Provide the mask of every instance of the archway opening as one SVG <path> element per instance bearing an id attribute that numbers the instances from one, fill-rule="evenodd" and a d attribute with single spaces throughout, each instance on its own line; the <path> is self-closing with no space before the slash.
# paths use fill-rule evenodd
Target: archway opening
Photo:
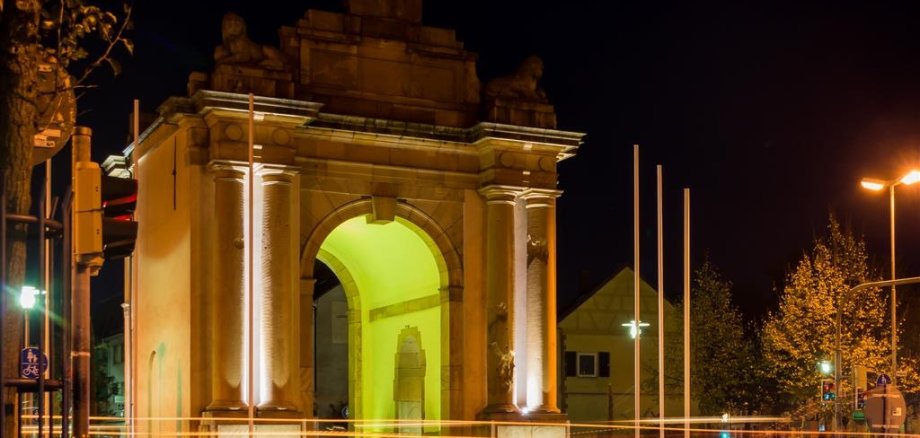
<path id="1" fill-rule="evenodd" d="M 416 409 L 410 411 L 426 420 L 441 419 L 442 390 L 441 386 L 442 328 L 441 294 L 444 263 L 431 238 L 422 230 L 401 218 L 385 223 L 369 223 L 364 215 L 342 222 L 325 238 L 316 257 L 333 272 L 341 284 L 347 307 L 347 363 L 339 366 L 347 368 L 349 416 L 358 419 L 397 419 L 409 410 L 398 409 L 409 401 L 423 408 L 420 415 Z M 406 372 L 398 372 L 401 359 L 405 368 L 406 354 L 400 355 L 401 332 L 405 337 L 405 329 L 412 329 L 424 357 L 413 357 L 413 366 L 424 366 L 418 379 L 406 378 Z M 317 314 L 316 323 L 340 324 L 341 320 L 329 319 Z M 317 363 L 317 383 L 324 378 L 321 363 Z M 318 336 L 324 328 L 317 327 L 315 332 Z M 324 354 L 318 350 L 315 357 L 320 358 Z M 318 339 L 317 348 L 322 347 Z"/>

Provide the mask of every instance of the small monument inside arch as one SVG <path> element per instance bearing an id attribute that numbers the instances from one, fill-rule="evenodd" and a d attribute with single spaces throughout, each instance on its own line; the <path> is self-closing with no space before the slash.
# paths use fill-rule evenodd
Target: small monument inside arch
<path id="1" fill-rule="evenodd" d="M 396 406 L 397 419 L 402 421 L 409 420 L 425 420 L 424 403 L 426 364 L 425 350 L 421 348 L 421 335 L 417 327 L 406 326 L 399 334 L 397 344 L 397 352 L 395 356 L 394 399 Z M 422 433 L 422 423 L 411 423 L 399 424 L 398 432 L 417 435 Z"/>

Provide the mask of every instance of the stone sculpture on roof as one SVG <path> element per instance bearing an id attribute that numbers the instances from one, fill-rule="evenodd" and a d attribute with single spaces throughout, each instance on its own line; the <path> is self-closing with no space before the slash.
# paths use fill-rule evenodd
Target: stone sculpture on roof
<path id="1" fill-rule="evenodd" d="M 222 22 L 222 44 L 215 49 L 214 57 L 216 64 L 227 64 L 253 66 L 257 66 L 270 69 L 284 69 L 286 64 L 283 56 L 279 49 L 266 45 L 257 44 L 249 38 L 245 21 L 240 15 L 228 11 L 224 16 Z"/>
<path id="2" fill-rule="evenodd" d="M 524 60 L 515 73 L 511 75 L 496 78 L 488 82 L 485 92 L 487 96 L 505 98 L 520 99 L 544 103 L 548 101 L 545 93 L 538 83 L 543 74 L 543 62 L 539 57 L 531 56 Z"/>

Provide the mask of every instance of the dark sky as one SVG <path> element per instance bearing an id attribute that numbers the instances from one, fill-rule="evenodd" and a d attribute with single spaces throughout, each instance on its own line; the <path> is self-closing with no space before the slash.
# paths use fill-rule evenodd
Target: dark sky
<path id="1" fill-rule="evenodd" d="M 454 2 L 429 0 L 424 7 L 424 23 L 455 29 L 467 48 L 479 54 L 479 77 L 484 81 L 513 70 L 530 53 L 543 57 L 546 66 L 543 85 L 558 114 L 559 128 L 588 133 L 577 156 L 561 164 L 558 242 L 560 300 L 563 306 L 583 288 L 595 285 L 623 264 L 632 264 L 632 143 L 641 144 L 642 202 L 642 275 L 654 286 L 655 272 L 654 165 L 665 165 L 666 294 L 680 296 L 682 187 L 692 188 L 693 265 L 707 256 L 734 282 L 737 301 L 748 315 L 759 316 L 776 302 L 774 286 L 781 287 L 784 274 L 824 228 L 830 211 L 866 238 L 877 261 L 887 267 L 888 197 L 862 192 L 857 184 L 862 175 L 894 179 L 920 160 L 920 2 L 802 2 L 571 1 L 561 2 L 464 0 Z M 132 98 L 141 98 L 143 110 L 151 111 L 170 95 L 184 95 L 188 72 L 210 69 L 213 50 L 220 40 L 220 17 L 230 9 L 246 17 L 253 40 L 277 45 L 277 28 L 293 24 L 309 8 L 342 11 L 338 0 L 293 2 L 275 0 L 206 2 L 165 0 L 137 2 L 134 33 L 135 57 L 121 57 L 124 71 L 116 80 L 100 73 L 97 82 L 101 87 L 82 98 L 80 122 L 95 128 L 95 157 L 99 160 L 124 147 Z M 913 186 L 898 189 L 899 269 L 904 276 L 920 274 L 919 190 Z"/>

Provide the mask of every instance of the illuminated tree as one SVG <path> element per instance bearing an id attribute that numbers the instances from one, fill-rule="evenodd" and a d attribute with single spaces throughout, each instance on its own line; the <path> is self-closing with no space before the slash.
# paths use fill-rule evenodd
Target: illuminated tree
<path id="1" fill-rule="evenodd" d="M 41 130 L 42 101 L 54 101 L 38 90 L 45 88 L 50 93 L 73 93 L 73 88 L 82 86 L 96 67 L 106 63 L 117 73 L 120 67 L 112 57 L 113 48 L 121 47 L 130 52 L 134 47 L 123 35 L 131 9 L 125 8 L 125 19 L 120 22 L 115 15 L 83 0 L 0 0 L 0 165 L 7 212 L 27 215 L 31 205 L 30 188 L 34 136 Z M 26 255 L 25 227 L 11 227 L 7 249 L 7 289 L 0 297 L 6 301 L 2 330 L 6 340 L 20 339 L 22 335 L 21 312 L 16 311 L 12 291 L 18 290 L 24 279 Z M 4 377 L 17 374 L 18 343 L 6 341 L 3 345 L 6 363 L 2 364 Z M 55 78 L 68 78 L 63 72 L 69 69 L 81 72 L 74 81 L 54 79 L 51 87 L 40 87 L 40 71 L 49 65 Z M 11 409 L 7 408 L 8 419 L 3 436 L 13 436 L 16 427 Z M 98 55 L 91 59 L 89 46 L 97 48 Z M 7 403 L 12 403 L 14 392 L 7 389 Z M 97 41 L 87 45 L 90 37 Z"/>
<path id="2" fill-rule="evenodd" d="M 780 395 L 802 414 L 810 414 L 820 412 L 822 407 L 818 400 L 818 390 L 822 376 L 817 367 L 818 361 L 827 360 L 833 361 L 836 349 L 836 309 L 840 304 L 842 313 L 841 336 L 841 385 L 837 389 L 839 398 L 846 400 L 851 396 L 850 371 L 855 364 L 882 370 L 888 370 L 890 353 L 889 294 L 876 289 L 865 290 L 850 296 L 848 290 L 863 282 L 880 280 L 880 276 L 870 268 L 865 242 L 844 231 L 832 215 L 829 221 L 826 234 L 815 239 L 812 250 L 804 254 L 792 272 L 788 274 L 778 310 L 768 316 L 763 328 L 763 354 L 771 374 L 777 383 Z M 916 387 L 917 377 L 912 365 L 917 362 L 912 358 L 906 357 L 901 360 L 899 379 L 903 390 Z M 823 408 L 828 411 L 832 405 L 826 403 Z M 850 405 L 844 402 L 845 410 Z"/>

